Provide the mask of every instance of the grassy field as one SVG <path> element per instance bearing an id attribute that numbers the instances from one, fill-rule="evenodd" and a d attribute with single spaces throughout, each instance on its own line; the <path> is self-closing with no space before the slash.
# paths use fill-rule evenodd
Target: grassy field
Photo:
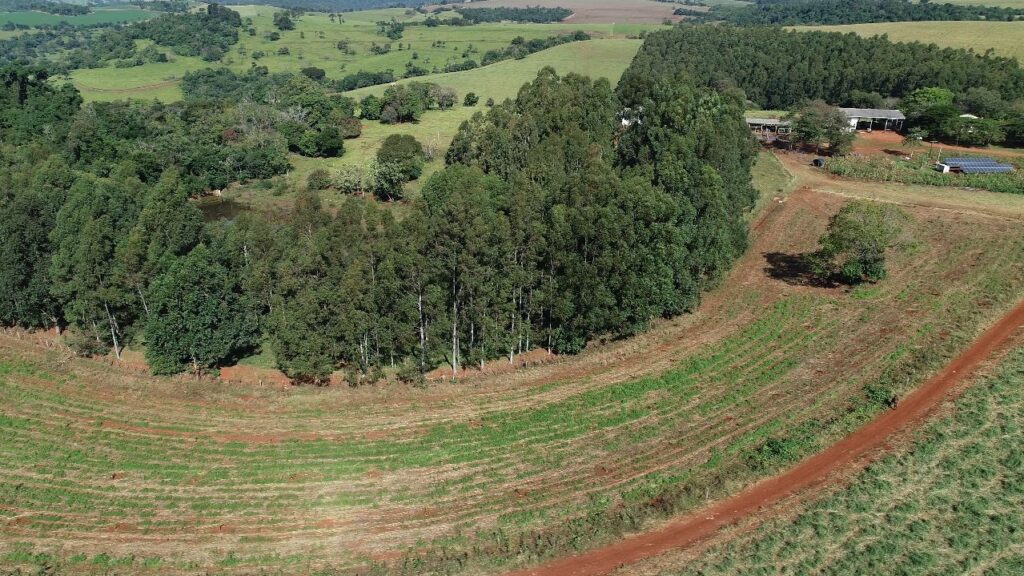
<path id="1" fill-rule="evenodd" d="M 948 0 L 951 4 L 973 5 L 996 6 L 1015 8 L 1024 8 L 1024 0 Z"/>
<path id="2" fill-rule="evenodd" d="M 874 464 L 851 481 L 849 487 L 795 510 L 752 531 L 734 530 L 718 538 L 722 541 L 694 557 L 658 559 L 646 567 L 631 567 L 629 574 L 697 575 L 766 574 L 888 574 L 895 565 L 905 574 L 1021 574 L 1024 570 L 1024 557 L 1019 532 L 1024 520 L 1024 347 L 1016 349 L 991 375 L 968 390 L 945 415 L 918 433 L 913 444 Z M 678 568 L 657 569 L 652 565 L 668 566 L 674 563 Z"/>
<path id="3" fill-rule="evenodd" d="M 295 30 L 281 33 L 281 39 L 273 42 L 265 37 L 273 29 L 272 16 L 276 9 L 268 6 L 232 6 L 246 18 L 251 18 L 257 35 L 251 37 L 243 30 L 239 42 L 219 64 L 238 71 L 247 70 L 255 62 L 274 71 L 297 71 L 306 65 L 324 68 L 329 78 L 338 78 L 361 70 L 372 71 L 392 70 L 398 75 L 403 74 L 409 61 L 428 70 L 442 70 L 446 64 L 472 59 L 478 62 L 487 50 L 507 47 L 514 38 L 521 36 L 527 39 L 544 38 L 581 29 L 599 38 L 623 38 L 637 35 L 644 30 L 657 29 L 659 25 L 597 23 L 587 24 L 526 24 L 500 23 L 463 27 L 409 27 L 400 41 L 391 41 L 377 34 L 376 21 L 394 18 L 404 21 L 420 20 L 422 15 L 408 16 L 404 10 L 398 9 L 345 13 L 340 21 L 332 22 L 325 13 L 309 13 L 298 19 Z M 104 68 L 74 71 L 71 78 L 86 100 L 110 100 L 126 98 L 176 100 L 181 97 L 177 84 L 186 72 L 212 66 L 198 59 L 171 55 L 173 62 L 148 64 L 128 69 Z M 374 44 L 392 44 L 392 52 L 380 55 L 370 54 L 370 47 Z M 336 48 L 339 41 L 347 41 L 356 54 L 344 54 Z M 283 47 L 289 48 L 289 55 L 279 55 L 278 50 Z M 252 57 L 257 51 L 267 54 L 257 60 Z"/>
<path id="4" fill-rule="evenodd" d="M 435 151 L 434 160 L 427 164 L 423 177 L 408 186 L 412 195 L 432 173 L 443 166 L 443 156 L 460 124 L 478 111 L 486 111 L 485 103 L 488 98 L 494 98 L 496 102 L 515 96 L 521 86 L 535 78 L 538 70 L 545 66 L 552 66 L 561 74 L 572 72 L 591 76 L 608 78 L 614 86 L 641 44 L 639 40 L 605 39 L 567 44 L 533 54 L 521 60 L 509 60 L 473 70 L 417 78 L 409 81 L 429 81 L 456 88 L 461 102 L 452 110 L 426 112 L 418 123 L 387 125 L 371 121 L 364 122 L 362 136 L 345 142 L 346 152 L 341 158 L 329 160 L 306 158 L 295 155 L 291 159 L 295 168 L 287 177 L 294 184 L 303 184 L 310 171 L 316 168 L 335 169 L 346 165 L 365 166 L 372 160 L 384 139 L 394 133 L 410 134 Z M 229 194 L 247 203 L 259 206 L 270 204 L 291 205 L 290 195 L 275 197 L 268 191 L 247 187 Z M 474 107 L 463 107 L 460 99 L 470 90 L 480 95 L 480 103 Z M 370 93 L 381 94 L 385 87 L 371 87 L 349 93 L 352 97 L 361 98 Z M 337 203 L 341 198 L 327 190 L 322 195 L 328 206 Z"/>
<path id="5" fill-rule="evenodd" d="M 887 34 L 891 40 L 903 42 L 918 41 L 946 47 L 974 49 L 977 53 L 982 53 L 991 48 L 997 55 L 1016 58 L 1024 64 L 1024 21 L 1016 22 L 916 22 L 878 23 L 832 26 L 816 26 L 794 27 L 800 30 L 822 30 L 840 32 L 854 32 L 863 36 Z M 1024 1 L 1016 3 L 1018 7 L 1024 7 Z"/>
<path id="6" fill-rule="evenodd" d="M 11 22 L 15 24 L 31 26 L 52 25 L 64 22 L 74 25 L 88 25 L 106 23 L 114 23 L 140 21 L 149 19 L 158 15 L 160 13 L 131 7 L 127 8 L 109 8 L 93 7 L 89 14 L 71 16 L 61 15 L 32 11 L 0 12 L 0 24 Z"/>
<path id="7" fill-rule="evenodd" d="M 12 568 L 54 563 L 58 572 L 81 574 L 311 572 L 328 565 L 343 568 L 420 553 L 413 574 L 465 563 L 466 555 L 478 572 L 498 572 L 512 556 L 516 562 L 568 551 L 643 525 L 646 517 L 686 509 L 734 490 L 845 433 L 877 409 L 863 395 L 865 385 L 906 391 L 954 354 L 991 319 L 1024 294 L 1024 205 L 993 212 L 979 203 L 960 208 L 908 205 L 918 246 L 891 258 L 888 280 L 852 290 L 809 286 L 785 264 L 795 255 L 813 249 L 830 215 L 846 200 L 838 193 L 813 191 L 801 174 L 791 180 L 777 163 L 761 158 L 757 184 L 770 199 L 753 225 L 753 246 L 695 314 L 659 323 L 637 338 L 594 346 L 578 357 L 552 359 L 515 372 L 501 371 L 419 389 L 396 384 L 357 388 L 292 388 L 269 385 L 260 370 L 251 367 L 245 384 L 157 378 L 105 359 L 75 360 L 40 335 L 0 333 L 0 562 Z M 781 439 L 791 450 L 765 465 L 751 465 L 766 438 Z M 871 192 L 890 202 L 887 190 Z"/>

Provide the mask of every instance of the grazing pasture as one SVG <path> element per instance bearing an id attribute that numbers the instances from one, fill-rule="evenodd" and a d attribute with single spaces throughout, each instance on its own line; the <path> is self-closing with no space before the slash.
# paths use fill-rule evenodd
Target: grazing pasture
<path id="1" fill-rule="evenodd" d="M 962 22 L 951 22 L 909 22 L 877 23 L 831 26 L 814 26 L 794 27 L 799 30 L 821 30 L 847 33 L 853 32 L 866 37 L 885 34 L 893 41 L 904 42 L 916 41 L 926 43 L 932 43 L 944 47 L 973 49 L 978 53 L 984 53 L 991 48 L 999 56 L 1014 57 L 1024 63 L 1024 21 L 1010 22 L 986 22 L 982 21 Z M 1017 7 L 1024 7 L 1024 3 L 1018 3 Z"/>
<path id="2" fill-rule="evenodd" d="M 240 382 L 153 377 L 106 359 L 74 359 L 43 335 L 0 333 L 0 456 L 6 464 L 0 472 L 0 562 L 27 570 L 48 563 L 61 572 L 116 574 L 293 571 L 364 566 L 412 555 L 407 574 L 471 565 L 480 573 L 586 546 L 643 526 L 646 519 L 689 508 L 733 491 L 836 439 L 881 408 L 879 399 L 914 387 L 1024 294 L 1024 204 L 988 205 L 955 190 L 942 208 L 839 180 L 821 190 L 801 172 L 793 179 L 766 156 L 757 169 L 759 188 L 770 198 L 752 222 L 752 248 L 694 314 L 663 322 L 633 339 L 596 344 L 575 358 L 537 358 L 534 366 L 412 388 L 398 384 L 359 388 L 282 388 L 253 368 Z M 888 280 L 852 289 L 819 285 L 807 278 L 797 255 L 813 249 L 828 220 L 849 197 L 864 194 L 902 203 L 913 218 L 914 249 L 892 255 Z"/>
<path id="3" fill-rule="evenodd" d="M 93 7 L 91 12 L 87 14 L 70 16 L 33 11 L 20 11 L 8 12 L 0 11 L 0 24 L 9 23 L 29 26 L 54 25 L 63 22 L 73 25 L 89 25 L 109 23 L 120 23 L 146 20 L 156 16 L 160 13 L 136 8 L 107 8 Z"/>

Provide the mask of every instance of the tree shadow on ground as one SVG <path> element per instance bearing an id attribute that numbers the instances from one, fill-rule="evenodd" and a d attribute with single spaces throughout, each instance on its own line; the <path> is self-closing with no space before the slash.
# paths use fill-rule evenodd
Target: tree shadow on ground
<path id="1" fill-rule="evenodd" d="M 825 288 L 834 288 L 840 284 L 832 278 L 822 278 L 814 274 L 808 260 L 809 254 L 789 254 L 778 252 L 763 253 L 767 265 L 764 270 L 769 277 L 779 280 L 791 285 Z"/>

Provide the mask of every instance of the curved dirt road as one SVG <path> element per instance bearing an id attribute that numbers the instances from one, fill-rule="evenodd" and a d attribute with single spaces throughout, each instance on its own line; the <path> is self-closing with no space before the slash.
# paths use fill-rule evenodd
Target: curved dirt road
<path id="1" fill-rule="evenodd" d="M 608 546 L 577 555 L 559 559 L 537 567 L 513 573 L 509 576 L 594 576 L 607 574 L 619 568 L 673 549 L 684 548 L 711 536 L 718 530 L 798 492 L 824 483 L 835 473 L 882 446 L 891 435 L 920 420 L 944 401 L 957 386 L 967 380 L 990 355 L 1008 343 L 1024 325 L 1024 300 L 1001 318 L 939 372 L 900 402 L 897 408 L 885 412 L 822 452 L 808 458 L 781 474 L 761 481 L 729 498 L 693 512 L 652 531 L 625 538 Z"/>

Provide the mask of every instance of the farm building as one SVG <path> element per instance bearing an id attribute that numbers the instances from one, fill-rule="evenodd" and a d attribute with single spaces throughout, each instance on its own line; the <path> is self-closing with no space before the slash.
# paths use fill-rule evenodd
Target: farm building
<path id="1" fill-rule="evenodd" d="M 851 128 L 855 130 L 871 130 L 875 129 L 890 130 L 899 130 L 902 126 L 905 120 L 903 113 L 898 110 L 876 109 L 848 108 L 838 108 L 849 120 Z"/>
<path id="2" fill-rule="evenodd" d="M 753 131 L 762 135 L 771 134 L 786 134 L 790 132 L 790 122 L 776 118 L 767 118 L 747 117 L 746 122 L 749 128 Z"/>
<path id="3" fill-rule="evenodd" d="M 974 158 L 947 158 L 936 164 L 936 170 L 945 173 L 983 174 L 996 173 L 1006 173 L 1014 171 L 1014 167 L 1009 164 L 1000 163 L 989 157 L 976 157 Z"/>

